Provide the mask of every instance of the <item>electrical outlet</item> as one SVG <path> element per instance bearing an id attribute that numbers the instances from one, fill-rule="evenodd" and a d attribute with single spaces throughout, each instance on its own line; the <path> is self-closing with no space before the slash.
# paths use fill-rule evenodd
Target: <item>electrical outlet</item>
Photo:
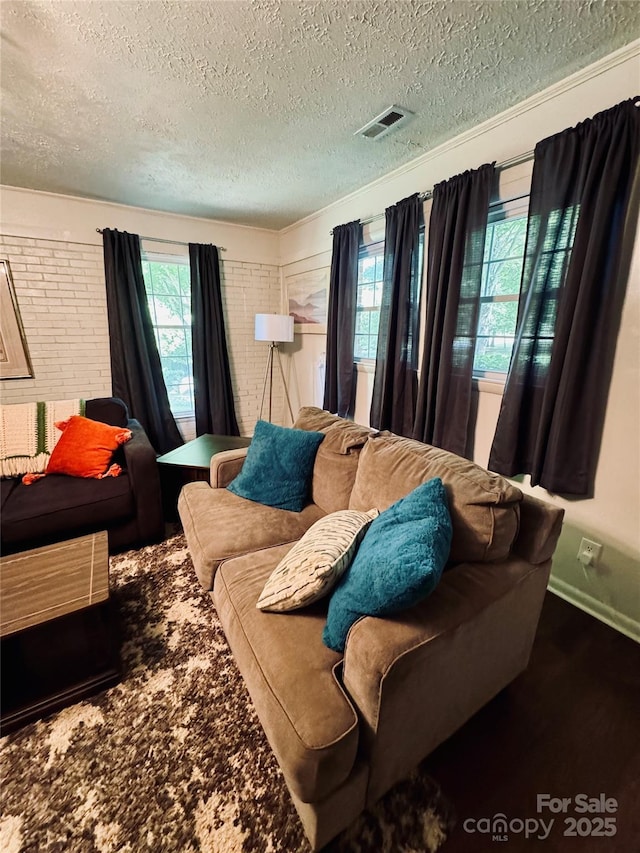
<path id="1" fill-rule="evenodd" d="M 577 556 L 577 558 L 585 567 L 589 566 L 593 567 L 597 566 L 600 558 L 603 546 L 601 544 L 585 538 L 582 538 Z"/>

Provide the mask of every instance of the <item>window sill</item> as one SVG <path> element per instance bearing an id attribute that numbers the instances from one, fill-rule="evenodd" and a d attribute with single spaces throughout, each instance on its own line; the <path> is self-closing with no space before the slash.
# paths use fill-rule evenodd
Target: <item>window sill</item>
<path id="1" fill-rule="evenodd" d="M 473 377 L 473 387 L 478 391 L 482 393 L 488 393 L 502 396 L 504 392 L 504 380 L 500 379 L 491 379 L 484 377 Z M 368 360 L 363 360 L 355 361 L 356 371 L 360 373 L 372 375 L 375 373 L 375 360 L 372 359 Z"/>
<path id="2" fill-rule="evenodd" d="M 504 392 L 504 381 L 496 379 L 489 379 L 485 377 L 473 377 L 473 387 L 481 393 L 488 393 L 502 396 Z"/>

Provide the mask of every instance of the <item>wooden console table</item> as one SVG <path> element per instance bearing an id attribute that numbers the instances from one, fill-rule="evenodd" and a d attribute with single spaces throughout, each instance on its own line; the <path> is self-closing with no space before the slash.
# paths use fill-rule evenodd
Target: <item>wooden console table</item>
<path id="1" fill-rule="evenodd" d="M 0 558 L 0 653 L 2 657 L 1 720 L 3 734 L 116 683 L 120 676 L 119 651 L 115 621 L 109 599 L 107 532 L 100 532 Z"/>
<path id="2" fill-rule="evenodd" d="M 16 632 L 45 622 L 91 605 L 106 601 L 109 597 L 108 554 L 107 532 L 101 532 L 1 557 L 0 562 L 0 638 Z"/>

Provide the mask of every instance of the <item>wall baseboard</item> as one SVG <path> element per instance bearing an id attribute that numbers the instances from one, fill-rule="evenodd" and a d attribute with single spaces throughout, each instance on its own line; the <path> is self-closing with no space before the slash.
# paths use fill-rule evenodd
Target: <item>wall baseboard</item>
<path id="1" fill-rule="evenodd" d="M 640 643 L 640 622 L 618 611 L 558 578 L 552 576 L 549 581 L 548 587 L 550 591 L 577 607 L 588 613 L 636 642 Z"/>

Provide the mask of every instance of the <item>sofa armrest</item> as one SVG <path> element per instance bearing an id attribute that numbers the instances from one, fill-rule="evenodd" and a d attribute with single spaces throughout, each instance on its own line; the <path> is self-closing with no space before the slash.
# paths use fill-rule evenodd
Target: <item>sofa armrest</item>
<path id="1" fill-rule="evenodd" d="M 131 439 L 122 446 L 124 453 L 126 467 L 133 491 L 140 542 L 152 542 L 162 540 L 164 529 L 160 481 L 156 457 L 156 453 L 139 421 L 130 418 L 127 425 L 132 434 Z"/>
<path id="2" fill-rule="evenodd" d="M 542 563 L 550 559 L 553 555 L 561 532 L 564 514 L 564 510 L 538 499 L 531 495 L 523 493 L 520 509 L 520 518 L 519 531 L 512 547 L 513 553 L 534 564 Z"/>
<path id="3" fill-rule="evenodd" d="M 362 746 L 371 765 L 368 805 L 375 803 L 393 784 L 407 775 L 428 754 L 455 731 L 527 666 L 549 575 L 550 563 L 535 567 L 518 558 L 496 563 L 466 563 L 448 570 L 432 595 L 418 605 L 394 616 L 383 618 L 366 617 L 358 621 L 349 631 L 344 658 L 344 687 L 358 708 L 362 719 Z"/>
<path id="4" fill-rule="evenodd" d="M 210 484 L 212 488 L 226 488 L 229 484 L 239 473 L 245 460 L 248 448 L 244 447 L 220 452 L 212 456 L 210 466 Z"/>

